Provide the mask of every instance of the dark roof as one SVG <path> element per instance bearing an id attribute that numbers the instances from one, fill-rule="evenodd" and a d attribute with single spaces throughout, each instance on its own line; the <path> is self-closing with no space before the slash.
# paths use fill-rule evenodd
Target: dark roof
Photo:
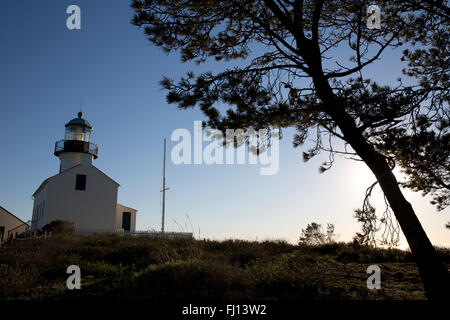
<path id="1" fill-rule="evenodd" d="M 73 119 L 66 124 L 65 126 L 77 125 L 84 126 L 88 128 L 92 129 L 92 127 L 87 120 L 83 119 L 82 116 L 83 115 L 81 111 L 78 113 L 78 117 Z"/>
<path id="2" fill-rule="evenodd" d="M 0 209 L 2 209 L 9 214 L 20 221 L 25 224 L 28 224 L 22 220 L 7 210 L 1 206 L 0 205 Z"/>

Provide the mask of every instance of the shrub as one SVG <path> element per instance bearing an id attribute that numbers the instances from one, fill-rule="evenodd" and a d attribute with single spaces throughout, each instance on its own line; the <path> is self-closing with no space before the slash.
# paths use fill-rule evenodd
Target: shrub
<path id="1" fill-rule="evenodd" d="M 297 253 L 291 253 L 280 256 L 278 259 L 271 261 L 257 260 L 248 265 L 246 269 L 250 277 L 255 282 L 255 291 L 256 299 L 281 299 L 285 300 L 312 299 L 318 296 L 320 285 L 315 276 L 314 268 L 304 262 L 309 258 Z"/>
<path id="2" fill-rule="evenodd" d="M 39 277 L 39 272 L 36 267 L 32 266 L 28 267 L 24 267 L 19 265 L 12 265 L 0 264 L 0 300 L 9 299 L 19 298 L 24 295 L 30 294 L 33 290 L 33 286 Z"/>
<path id="3" fill-rule="evenodd" d="M 46 232 L 51 232 L 54 234 L 73 234 L 74 232 L 74 223 L 69 221 L 63 220 L 55 220 L 44 226 L 41 230 L 43 232 L 48 231 Z"/>
<path id="4" fill-rule="evenodd" d="M 167 261 L 167 258 L 162 250 L 158 250 L 158 248 L 154 248 L 142 245 L 136 245 L 134 246 L 122 246 L 118 248 L 114 248 L 110 253 L 105 256 L 106 261 L 112 264 L 134 265 L 141 267 L 151 264 L 163 263 Z"/>
<path id="5" fill-rule="evenodd" d="M 204 240 L 197 243 L 203 251 L 204 258 L 219 260 L 234 265 L 242 267 L 244 266 L 253 260 L 264 257 L 272 257 L 276 255 L 293 251 L 295 247 L 285 241 L 280 240 L 274 241 L 265 241 L 261 242 L 240 240 L 232 240 L 218 241 Z"/>
<path id="6" fill-rule="evenodd" d="M 333 243 L 328 243 L 320 245 L 311 246 L 301 245 L 300 247 L 305 251 L 309 253 L 313 253 L 321 255 L 329 255 L 336 256 L 338 253 L 342 248 L 347 246 L 348 245 L 342 242 L 335 242 Z"/>
<path id="7" fill-rule="evenodd" d="M 208 262 L 197 260 L 191 261 L 181 261 L 168 263 L 161 265 L 153 265 L 146 268 L 135 281 L 133 293 L 142 298 L 163 299 L 206 299 L 210 300 L 231 299 L 242 299 L 249 298 L 252 284 L 246 273 L 235 267 L 214 262 Z"/>

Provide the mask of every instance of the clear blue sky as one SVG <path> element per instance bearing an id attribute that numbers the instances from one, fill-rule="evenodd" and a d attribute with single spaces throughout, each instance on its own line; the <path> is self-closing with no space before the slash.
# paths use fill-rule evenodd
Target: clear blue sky
<path id="1" fill-rule="evenodd" d="M 32 194 L 44 179 L 58 172 L 59 160 L 53 154 L 54 142 L 63 138 L 65 123 L 76 116 L 82 96 L 84 117 L 94 126 L 93 141 L 99 145 L 99 157 L 93 164 L 120 183 L 119 202 L 138 209 L 137 229 L 160 229 L 160 199 L 162 156 L 162 140 L 179 127 L 193 131 L 193 121 L 204 119 L 199 111 L 180 111 L 165 102 L 165 93 L 158 84 L 163 74 L 175 78 L 196 66 L 181 63 L 176 53 L 168 56 L 147 41 L 140 30 L 130 24 L 133 13 L 127 0 L 101 1 L 0 1 L 0 133 L 0 204 L 24 220 L 30 220 L 32 209 Z M 318 168 L 326 155 L 303 164 L 301 154 L 308 146 L 295 150 L 292 146 L 293 130 L 286 130 L 280 148 L 280 168 L 277 175 L 261 176 L 257 165 L 228 166 L 186 165 L 177 166 L 168 162 L 167 229 L 193 231 L 185 215 L 189 215 L 196 236 L 216 239 L 237 238 L 253 240 L 276 239 L 297 240 L 302 227 L 313 221 L 321 223 L 333 222 L 341 240 L 349 240 L 360 227 L 352 216 L 353 210 L 361 205 L 365 189 L 371 183 L 370 174 L 362 164 L 339 158 L 332 169 L 324 174 L 318 174 Z M 430 238 L 436 244 L 450 246 L 449 232 L 443 226 L 449 218 L 449 210 L 438 213 L 421 195 L 406 191 L 406 196 L 412 203 Z M 371 67 L 375 78 L 380 81 L 394 81 L 399 75 L 399 54 L 384 56 L 383 63 Z M 66 8 L 72 4 L 81 6 L 81 30 L 66 29 Z M 214 69 L 214 64 L 206 64 L 202 69 Z M 175 143 L 168 142 L 169 152 Z"/>

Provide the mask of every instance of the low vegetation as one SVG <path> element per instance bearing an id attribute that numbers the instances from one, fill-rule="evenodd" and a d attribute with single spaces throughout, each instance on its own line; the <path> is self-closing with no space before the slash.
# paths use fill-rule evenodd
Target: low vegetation
<path id="1" fill-rule="evenodd" d="M 292 245 L 284 241 L 271 241 L 255 242 L 236 240 L 221 241 L 153 238 L 149 237 L 132 237 L 113 235 L 99 235 L 83 236 L 72 234 L 57 234 L 47 239 L 37 238 L 17 241 L 0 251 L 0 300 L 15 299 L 47 299 L 56 300 L 79 299 L 124 299 L 128 300 L 151 299 L 278 299 L 424 299 L 424 292 L 417 269 L 410 252 L 394 249 L 383 249 L 340 243 L 332 243 L 320 245 Z M 366 284 L 367 277 L 366 270 L 371 263 L 379 265 L 382 272 L 382 290 L 368 290 Z M 78 265 L 81 270 L 81 290 L 68 290 L 66 286 L 68 276 L 66 272 L 68 265 Z M 439 254 L 450 264 L 450 249 L 439 249 Z"/>
<path id="2" fill-rule="evenodd" d="M 74 222 L 63 220 L 53 220 L 48 224 L 43 227 L 40 231 L 40 233 L 44 233 L 45 232 L 55 234 L 70 234 L 74 233 L 75 228 L 74 227 Z"/>

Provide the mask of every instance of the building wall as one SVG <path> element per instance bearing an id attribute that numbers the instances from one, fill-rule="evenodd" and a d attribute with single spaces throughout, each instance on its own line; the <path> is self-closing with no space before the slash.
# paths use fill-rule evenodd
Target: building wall
<path id="1" fill-rule="evenodd" d="M 74 222 L 76 231 L 89 232 L 113 232 L 115 228 L 116 218 L 117 190 L 119 185 L 93 166 L 85 164 L 81 164 L 49 179 L 46 184 L 46 195 L 42 195 L 45 200 L 45 212 L 37 227 L 40 228 L 54 220 L 66 220 Z M 86 190 L 75 190 L 76 178 L 77 174 L 84 174 L 87 176 L 86 181 Z M 41 199 L 42 190 L 35 197 L 35 201 Z"/>
<path id="2" fill-rule="evenodd" d="M 19 234 L 25 231 L 27 226 L 23 221 L 14 216 L 4 209 L 0 207 L 0 227 L 5 227 L 4 235 L 0 235 L 1 239 L 0 240 L 1 241 L 7 240 L 9 234 L 11 230 L 13 230 L 13 237 L 15 237 L 16 231 L 18 235 Z M 12 229 L 18 228 L 15 230 Z"/>
<path id="3" fill-rule="evenodd" d="M 35 195 L 33 209 L 31 226 L 32 230 L 34 230 L 42 228 L 45 224 L 46 209 L 47 203 L 46 199 L 47 195 L 47 185 L 43 186 L 39 193 Z"/>
<path id="4" fill-rule="evenodd" d="M 8 231 L 8 236 L 9 238 L 12 234 L 13 239 L 14 238 L 18 235 L 19 235 L 23 233 L 28 229 L 28 225 L 27 224 L 22 222 L 19 226 L 12 229 Z"/>
<path id="5" fill-rule="evenodd" d="M 73 152 L 64 152 L 59 155 L 60 161 L 60 172 L 65 171 L 81 163 L 82 164 L 92 165 L 93 156 L 92 155 L 87 153 Z"/>
<path id="6" fill-rule="evenodd" d="M 117 204 L 116 214 L 116 218 L 115 229 L 117 230 L 121 230 L 122 228 L 122 221 L 123 213 L 126 212 L 130 212 L 131 214 L 130 229 L 130 231 L 135 231 L 136 229 L 136 216 L 137 210 L 124 206 L 120 204 Z"/>

